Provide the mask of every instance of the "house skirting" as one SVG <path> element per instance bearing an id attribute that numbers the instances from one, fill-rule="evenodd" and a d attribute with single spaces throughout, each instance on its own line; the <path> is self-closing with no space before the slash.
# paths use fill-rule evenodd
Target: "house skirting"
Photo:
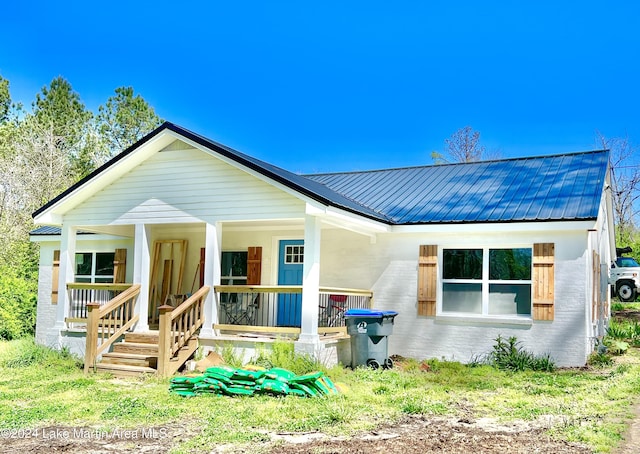
<path id="1" fill-rule="evenodd" d="M 268 354 L 272 349 L 275 343 L 288 340 L 280 338 L 233 335 L 221 335 L 213 337 L 199 337 L 200 352 L 204 357 L 211 351 L 221 352 L 226 348 L 231 348 L 234 355 L 240 359 L 243 364 L 248 363 L 259 357 L 261 353 Z M 309 352 L 309 344 L 298 345 L 298 341 L 294 341 L 295 351 L 302 354 L 310 354 L 324 366 L 331 367 L 340 364 L 347 366 L 351 365 L 351 358 L 350 337 L 344 336 L 321 336 L 318 343 L 314 344 L 313 352 Z"/>

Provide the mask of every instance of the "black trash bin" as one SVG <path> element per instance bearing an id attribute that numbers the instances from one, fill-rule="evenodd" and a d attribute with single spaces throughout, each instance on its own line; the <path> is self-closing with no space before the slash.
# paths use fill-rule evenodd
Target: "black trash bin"
<path id="1" fill-rule="evenodd" d="M 366 309 L 351 309 L 346 311 L 344 315 L 347 331 L 351 338 L 351 350 L 352 368 L 365 365 L 374 369 L 383 368 L 388 369 L 393 367 L 393 362 L 388 356 L 388 336 L 392 333 L 394 321 L 397 312 L 393 311 L 382 311 Z"/>

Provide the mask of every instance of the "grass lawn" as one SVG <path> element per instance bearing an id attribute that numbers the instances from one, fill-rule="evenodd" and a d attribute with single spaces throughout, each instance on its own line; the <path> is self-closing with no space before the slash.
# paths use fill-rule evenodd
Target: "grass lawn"
<path id="1" fill-rule="evenodd" d="M 34 345 L 32 340 L 0 342 L 0 429 L 27 429 L 56 426 L 83 427 L 99 430 L 117 430 L 181 425 L 187 434 L 174 448 L 174 452 L 211 452 L 216 445 L 264 443 L 269 440 L 268 431 L 291 432 L 319 431 L 334 435 L 348 435 L 396 420 L 407 414 L 461 418 L 494 418 L 499 422 L 548 420 L 555 422 L 549 430 L 550 436 L 588 444 L 598 452 L 609 452 L 620 441 L 640 390 L 640 351 L 634 347 L 608 365 L 551 372 L 506 372 L 487 366 L 468 366 L 453 362 L 435 361 L 421 362 L 406 360 L 392 370 L 345 369 L 337 367 L 324 371 L 333 381 L 345 384 L 348 389 L 343 395 L 317 398 L 253 396 L 232 398 L 209 395 L 185 398 L 168 393 L 168 381 L 154 378 L 116 380 L 107 375 L 83 375 L 79 360 Z M 272 364 L 286 369 L 289 364 Z"/>

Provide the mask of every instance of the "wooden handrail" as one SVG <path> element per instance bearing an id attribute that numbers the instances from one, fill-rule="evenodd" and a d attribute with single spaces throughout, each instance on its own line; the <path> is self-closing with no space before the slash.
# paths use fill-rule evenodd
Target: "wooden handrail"
<path id="1" fill-rule="evenodd" d="M 100 307 L 99 312 L 100 318 L 104 318 L 102 317 L 124 303 L 132 296 L 138 295 L 141 287 L 139 283 L 135 285 L 133 285 L 129 288 L 115 297 L 107 303 Z"/>
<path id="2" fill-rule="evenodd" d="M 212 287 L 204 286 L 176 308 L 168 305 L 159 306 L 159 337 L 158 360 L 158 375 L 164 377 L 173 374 L 181 364 L 176 360 L 181 350 L 186 345 L 195 333 L 204 323 L 204 300 Z"/>
<path id="3" fill-rule="evenodd" d="M 210 290 L 210 286 L 204 286 L 197 291 L 190 297 L 174 309 L 171 312 L 171 319 L 174 320 L 181 315 L 187 310 L 199 299 L 206 296 Z"/>
<path id="4" fill-rule="evenodd" d="M 139 315 L 134 313 L 136 297 L 139 295 L 141 286 L 136 283 L 101 307 L 99 303 L 87 303 L 88 315 L 86 341 L 85 364 L 84 369 L 85 373 L 94 368 L 98 355 L 107 349 L 124 333 L 139 320 Z"/>

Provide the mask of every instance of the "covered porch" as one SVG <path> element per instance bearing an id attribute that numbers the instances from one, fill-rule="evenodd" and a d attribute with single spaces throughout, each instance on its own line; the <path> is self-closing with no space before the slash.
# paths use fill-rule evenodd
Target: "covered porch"
<path id="1" fill-rule="evenodd" d="M 178 225 L 138 224 L 126 226 L 63 226 L 58 267 L 58 287 L 67 290 L 58 293 L 57 321 L 51 332 L 59 337 L 71 332 L 80 333 L 86 329 L 86 364 L 95 364 L 102 352 L 109 352 L 116 341 L 127 333 L 159 333 L 158 344 L 173 344 L 172 340 L 181 339 L 171 353 L 173 357 L 196 336 L 201 346 L 214 346 L 223 341 L 240 345 L 284 338 L 294 341 L 297 351 L 316 356 L 328 339 L 347 338 L 343 312 L 352 308 L 370 308 L 373 303 L 373 290 L 349 285 L 349 269 L 334 269 L 333 262 L 324 277 L 321 266 L 322 230 L 330 228 L 335 232 L 336 226 L 324 223 L 320 217 L 308 215 L 303 221 L 271 222 L 193 223 Z M 113 276 L 122 275 L 126 283 L 76 282 L 75 257 L 78 251 L 77 234 L 79 230 L 119 236 L 128 240 L 128 258 L 120 258 Z M 190 314 L 163 334 L 162 313 Z M 129 302 L 127 308 L 113 312 L 113 300 L 122 301 L 123 294 Z M 101 311 L 99 321 L 91 323 L 91 312 Z M 371 243 L 372 233 L 358 234 Z M 97 329 L 109 331 L 99 336 L 91 333 Z"/>

